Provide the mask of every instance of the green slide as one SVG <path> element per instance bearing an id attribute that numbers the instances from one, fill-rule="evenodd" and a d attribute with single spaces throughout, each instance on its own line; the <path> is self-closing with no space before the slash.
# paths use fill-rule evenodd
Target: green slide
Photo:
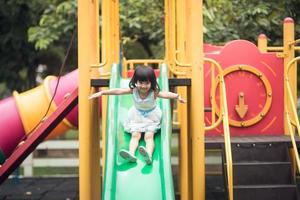
<path id="1" fill-rule="evenodd" d="M 127 116 L 128 110 L 132 105 L 132 95 L 123 95 L 119 96 L 115 95 L 111 95 L 108 99 L 107 122 L 106 161 L 102 194 L 104 200 L 175 200 L 173 185 L 171 166 L 170 147 L 171 125 L 171 115 L 170 100 L 163 99 L 159 99 L 158 103 L 163 113 L 161 128 L 159 132 L 155 134 L 155 150 L 153 156 L 153 161 L 152 165 L 147 165 L 138 151 L 135 152 L 138 159 L 136 163 L 129 163 L 118 155 L 118 151 L 123 148 L 128 148 L 130 137 L 129 133 L 124 132 L 123 123 Z M 129 83 L 129 79 L 124 79 L 120 77 L 120 73 L 118 65 L 114 65 L 112 68 L 112 72 L 110 82 L 110 88 L 127 88 Z M 158 82 L 162 91 L 168 91 L 168 78 L 166 65 L 162 65 L 160 71 L 160 75 Z M 144 145 L 143 135 L 140 141 L 140 145 Z"/>

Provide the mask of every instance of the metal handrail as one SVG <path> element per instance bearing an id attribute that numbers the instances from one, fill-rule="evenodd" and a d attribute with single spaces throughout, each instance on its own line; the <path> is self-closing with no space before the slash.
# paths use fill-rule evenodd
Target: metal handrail
<path id="1" fill-rule="evenodd" d="M 233 200 L 233 175 L 232 158 L 231 143 L 229 126 L 228 111 L 227 104 L 226 91 L 224 78 L 223 71 L 219 63 L 218 64 L 215 60 L 208 58 L 204 58 L 204 61 L 209 62 L 216 66 L 219 72 L 220 86 L 220 112 L 219 119 L 215 123 L 208 127 L 205 127 L 205 130 L 211 130 L 212 127 L 217 127 L 223 119 L 224 139 L 225 147 L 225 151 L 227 166 L 227 176 L 228 186 L 229 200 Z"/>
<path id="2" fill-rule="evenodd" d="M 271 46 L 267 47 L 268 52 L 269 51 L 278 52 L 282 52 L 283 51 L 283 47 L 274 46 Z M 296 51 L 300 51 L 300 46 L 295 46 L 294 49 Z"/>
<path id="3" fill-rule="evenodd" d="M 126 60 L 126 58 L 123 58 L 123 68 L 124 74 L 127 74 L 128 68 L 131 70 L 133 70 L 135 65 L 138 64 L 148 65 L 151 64 L 155 64 L 159 65 L 165 62 L 165 60 L 161 59 L 132 59 Z"/>
<path id="4" fill-rule="evenodd" d="M 289 46 L 298 44 L 299 42 L 300 44 L 300 39 L 297 39 L 289 43 Z"/>
<path id="5" fill-rule="evenodd" d="M 181 63 L 181 62 L 177 60 L 177 58 L 176 57 L 178 53 L 179 55 L 180 51 L 179 50 L 175 50 L 175 55 L 174 60 L 176 64 L 177 65 L 183 67 L 191 67 L 192 65 L 188 63 Z"/>
<path id="6" fill-rule="evenodd" d="M 295 141 L 294 132 L 292 126 L 291 120 L 289 114 L 289 112 L 286 112 L 287 121 L 289 133 L 290 133 L 290 137 L 291 139 L 294 152 L 296 161 L 297 169 L 298 169 L 298 173 L 300 173 L 300 162 L 297 146 Z M 297 125 L 297 129 L 299 130 L 299 128 Z M 299 122 L 298 123 L 299 125 Z"/>
<path id="7" fill-rule="evenodd" d="M 142 64 L 146 65 L 151 64 L 160 64 L 164 62 L 164 60 L 160 59 L 132 59 L 128 60 L 124 59 L 123 62 L 124 62 L 123 66 L 128 67 L 129 64 L 129 69 L 134 69 L 134 65 L 137 64 Z"/>
<path id="8" fill-rule="evenodd" d="M 102 63 L 92 64 L 89 66 L 92 68 L 99 68 L 99 71 L 104 68 L 104 67 L 107 63 L 107 59 L 105 59 Z M 101 77 L 109 77 L 110 76 L 110 72 L 101 71 L 100 76 Z"/>
<path id="9" fill-rule="evenodd" d="M 283 46 L 267 46 L 267 50 L 270 51 L 279 52 L 283 52 L 284 48 Z M 294 46 L 294 50 L 296 51 L 300 51 L 300 46 L 295 46 L 300 43 L 300 39 L 297 39 L 293 41 L 288 43 L 289 46 Z"/>
<path id="10" fill-rule="evenodd" d="M 177 71 L 179 70 L 175 69 L 177 67 L 172 67 L 173 65 L 169 63 L 168 64 L 169 68 L 168 68 L 171 72 L 173 74 L 179 76 L 186 76 L 187 74 L 188 73 L 181 71 Z"/>
<path id="11" fill-rule="evenodd" d="M 179 71 L 175 68 L 177 68 L 177 66 L 182 67 L 186 69 L 189 68 L 187 69 L 191 69 L 191 67 L 192 65 L 188 63 L 182 63 L 179 61 L 178 61 L 176 57 L 179 52 L 180 54 L 179 50 L 175 50 L 174 60 L 175 64 L 175 66 L 173 66 L 173 65 L 169 63 L 168 66 L 169 66 L 169 70 L 175 75 L 180 76 L 187 76 L 188 72 L 187 74 L 188 71 Z"/>
<path id="12" fill-rule="evenodd" d="M 291 69 L 292 65 L 292 63 L 293 65 L 295 61 L 296 63 L 299 59 L 300 61 L 300 56 L 294 58 L 287 64 L 287 68 L 286 77 L 288 79 L 289 70 Z"/>
<path id="13" fill-rule="evenodd" d="M 297 168 L 299 173 L 300 173 L 300 160 L 297 147 L 294 136 L 294 132 L 292 126 L 293 124 L 297 129 L 298 134 L 300 137 L 300 128 L 299 119 L 297 114 L 297 110 L 295 104 L 295 102 L 293 96 L 291 87 L 289 81 L 288 75 L 292 65 L 293 64 L 299 60 L 300 60 L 300 57 L 296 57 L 289 62 L 287 66 L 287 70 L 285 76 L 286 86 L 288 98 L 289 103 L 290 101 L 292 116 L 293 114 L 294 121 L 291 120 L 288 108 L 288 106 L 285 107 L 286 112 L 286 116 L 287 120 L 288 128 L 290 135 L 294 152 L 296 161 Z"/>

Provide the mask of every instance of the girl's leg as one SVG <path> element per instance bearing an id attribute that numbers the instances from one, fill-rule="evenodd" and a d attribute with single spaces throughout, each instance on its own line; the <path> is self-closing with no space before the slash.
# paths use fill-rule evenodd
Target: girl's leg
<path id="1" fill-rule="evenodd" d="M 154 132 L 146 132 L 144 138 L 146 145 L 146 149 L 149 155 L 152 157 L 153 151 L 155 147 L 154 138 Z"/>
<path id="2" fill-rule="evenodd" d="M 135 153 L 135 152 L 138 146 L 140 138 L 141 138 L 141 133 L 139 132 L 134 132 L 131 134 L 131 138 L 129 146 L 129 151 L 134 157 Z"/>
<path id="3" fill-rule="evenodd" d="M 138 145 L 139 141 L 141 137 L 141 133 L 137 132 L 134 133 L 133 132 L 130 140 L 129 149 L 129 151 L 124 149 L 121 149 L 119 153 L 119 155 L 130 162 L 136 162 L 137 158 L 135 156 L 135 152 Z"/>
<path id="4" fill-rule="evenodd" d="M 147 165 L 150 165 L 152 162 L 152 156 L 154 148 L 154 133 L 152 132 L 146 132 L 144 138 L 144 139 L 146 143 L 146 148 L 142 146 L 139 147 L 139 151 L 144 158 L 146 162 Z"/>

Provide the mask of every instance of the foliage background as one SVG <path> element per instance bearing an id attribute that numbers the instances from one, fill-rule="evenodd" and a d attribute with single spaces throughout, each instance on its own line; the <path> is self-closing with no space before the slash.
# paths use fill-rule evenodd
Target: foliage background
<path id="1" fill-rule="evenodd" d="M 37 66 L 44 63 L 47 67 L 42 76 L 52 74 L 57 75 L 73 32 L 76 32 L 77 14 L 77 4 L 75 0 L 5 0 L 1 0 L 0 6 L 0 98 L 11 95 L 12 90 L 23 91 L 36 86 Z M 282 22 L 285 17 L 291 17 L 300 24 L 300 0 L 279 1 L 275 0 L 264 1 L 258 0 L 204 0 L 203 4 L 204 26 L 204 42 L 215 44 L 222 44 L 235 39 L 245 39 L 254 42 L 260 33 L 265 33 L 269 39 L 269 44 L 273 46 L 282 44 Z M 120 0 L 120 15 L 123 53 L 126 58 L 162 58 L 164 53 L 164 9 L 163 0 Z M 65 71 L 69 71 L 77 67 L 77 44 L 75 40 Z M 300 27 L 296 24 L 296 38 L 299 38 Z"/>

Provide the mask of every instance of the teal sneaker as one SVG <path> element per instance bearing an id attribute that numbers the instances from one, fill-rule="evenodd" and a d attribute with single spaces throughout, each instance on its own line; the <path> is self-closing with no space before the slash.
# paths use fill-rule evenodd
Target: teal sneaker
<path id="1" fill-rule="evenodd" d="M 147 165 L 150 165 L 152 162 L 152 155 L 151 157 L 144 146 L 140 146 L 138 150 L 139 150 L 140 154 L 143 156 L 145 161 Z"/>
<path id="2" fill-rule="evenodd" d="M 120 149 L 119 155 L 126 160 L 130 162 L 136 162 L 137 160 L 137 158 L 128 151 L 124 149 L 122 149 L 121 151 Z"/>

